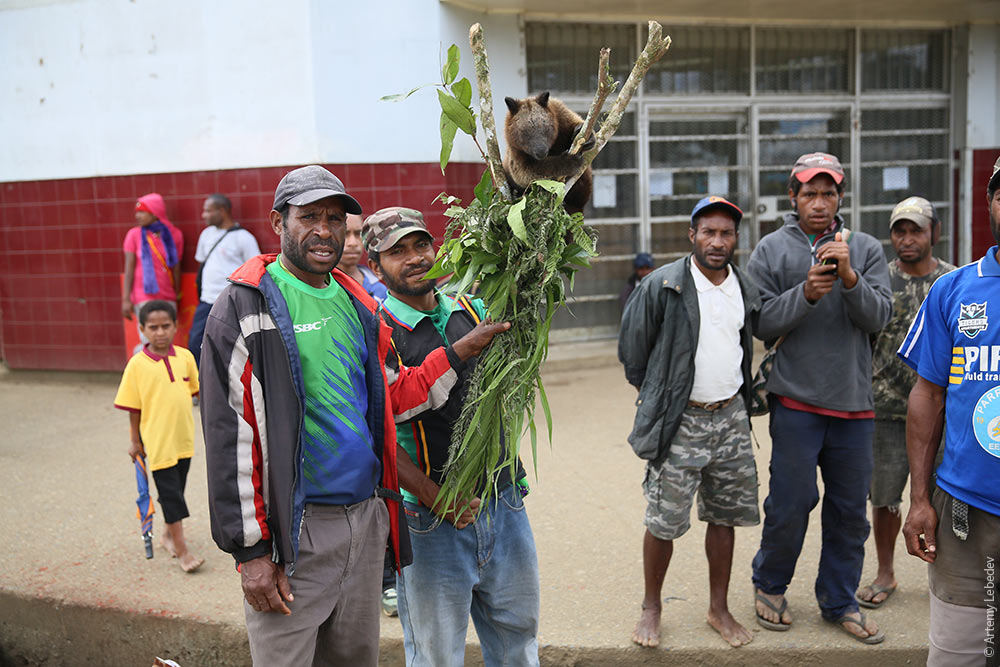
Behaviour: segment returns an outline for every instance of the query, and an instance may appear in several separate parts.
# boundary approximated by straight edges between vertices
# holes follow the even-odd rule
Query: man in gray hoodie
[[[820,152],[800,156],[793,168],[788,188],[794,211],[786,215],[782,227],[762,239],[751,255],[747,271],[759,286],[763,305],[754,335],[770,344],[781,339],[768,380],[772,450],[769,488],[760,548],[753,562],[757,621],[768,630],[788,630],[792,622],[784,595],[793,574],[807,528],[809,514],[819,501],[815,467],[822,471],[825,490],[822,511],[823,541],[815,592],[823,617],[863,643],[879,643],[884,637],[873,620],[861,614],[854,596],[861,576],[865,541],[869,532],[866,504],[872,470],[873,401],[870,335],[882,329],[891,317],[892,297],[887,264],[880,242],[867,234],[847,230],[839,213],[844,191],[844,171],[837,157]]]

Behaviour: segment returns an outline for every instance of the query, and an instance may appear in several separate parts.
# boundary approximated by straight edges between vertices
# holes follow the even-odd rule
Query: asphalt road
[[[145,560],[135,514],[134,476],[128,454],[128,418],[112,406],[118,378],[110,374],[0,373],[0,536],[0,664],[71,665],[97,657],[95,664],[150,664],[153,655],[173,658],[185,667],[200,664],[247,664],[239,579],[231,558],[214,547],[209,531],[203,447],[199,425],[187,496],[192,516],[184,525],[192,549],[207,560],[199,572],[188,576],[159,548],[153,561]],[[635,391],[626,384],[611,343],[554,346],[544,377],[556,427],[552,444],[540,436],[536,476],[528,449],[521,450],[533,491],[526,501],[538,548],[542,592],[539,640],[544,665],[732,664],[829,664],[862,665],[923,664],[927,646],[926,568],[898,543],[897,577],[901,585],[889,604],[873,614],[888,635],[882,646],[862,646],[820,619],[812,591],[820,545],[819,511],[814,511],[796,577],[787,593],[795,622],[792,632],[771,633],[754,624],[749,567],[760,536],[760,527],[737,529],[730,604],[736,618],[754,632],[754,642],[740,650],[729,649],[705,621],[708,598],[703,526],[694,516],[691,531],[677,541],[664,589],[663,644],[658,650],[633,647],[629,637],[642,601],[643,465],[625,442],[633,418]],[[399,620],[382,619],[382,664],[402,665]],[[762,502],[766,494],[769,442],[765,419],[754,421]],[[874,549],[870,540],[863,582],[874,577]],[[474,630],[469,629],[469,665],[479,660]]]

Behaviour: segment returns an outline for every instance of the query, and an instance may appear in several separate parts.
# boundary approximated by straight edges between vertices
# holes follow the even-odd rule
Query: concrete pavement
[[[209,534],[203,447],[199,430],[187,493],[192,517],[184,523],[193,550],[207,559],[200,572],[187,576],[160,548],[151,562],[144,558],[136,520],[134,479],[127,455],[128,419],[111,405],[119,377],[112,374],[0,373],[0,536],[0,665],[149,665],[157,654],[183,665],[248,665],[239,581],[230,557],[216,549]],[[708,597],[703,525],[694,518],[692,530],[678,541],[664,588],[663,645],[657,649],[635,648],[629,640],[642,597],[643,465],[627,445],[635,396],[615,359],[613,342],[553,346],[544,376],[555,423],[554,444],[540,443],[527,504],[538,547],[542,593],[539,641],[544,665],[869,665],[924,664],[927,647],[926,568],[898,543],[897,571],[900,587],[887,607],[872,613],[888,636],[881,646],[863,646],[820,619],[812,590],[819,554],[819,512],[815,510],[796,575],[788,594],[795,625],[788,633],[767,632],[754,623],[749,568],[760,534],[760,527],[737,529],[730,606],[737,619],[754,632],[754,641],[743,649],[730,649],[704,621]],[[382,619],[382,665],[403,665],[399,620]],[[765,420],[754,420],[762,503],[766,492],[769,445]],[[467,664],[481,664],[474,631],[470,629]],[[874,551],[870,540],[863,582],[874,577]],[[524,464],[531,470],[531,453],[523,449]]]

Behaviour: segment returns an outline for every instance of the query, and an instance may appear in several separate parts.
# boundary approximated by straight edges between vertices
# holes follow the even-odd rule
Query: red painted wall
[[[82,370],[121,370],[127,360],[120,309],[119,275],[123,266],[122,240],[126,231],[134,225],[133,208],[136,197],[155,190],[164,196],[171,221],[181,228],[185,239],[182,271],[198,271],[193,258],[202,223],[200,215],[205,196],[219,191],[232,199],[234,217],[255,234],[263,252],[277,251],[277,239],[266,222],[276,184],[291,167],[263,168],[1,183],[0,188],[0,355],[11,368]],[[359,200],[366,214],[390,205],[404,205],[423,211],[431,231],[440,238],[446,223],[443,204],[431,202],[443,190],[468,202],[485,166],[479,163],[454,163],[443,176],[437,163],[326,165],[344,181],[347,191]]]
[[[972,187],[972,260],[977,260],[985,254],[986,250],[996,244],[991,231],[989,221],[989,212],[987,202],[987,185],[990,179],[997,158],[1000,154],[1000,148],[973,150]]]

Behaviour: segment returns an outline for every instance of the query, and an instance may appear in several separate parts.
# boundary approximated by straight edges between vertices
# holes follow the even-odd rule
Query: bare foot
[[[860,612],[855,612],[847,615],[840,623],[841,627],[849,633],[859,638],[864,639],[877,635],[879,631],[876,623],[870,616],[864,616],[865,626],[861,626],[861,616]]]
[[[632,635],[632,641],[640,646],[649,647],[654,647],[659,645],[660,641],[660,627],[661,606],[643,604],[642,613],[639,620],[636,625]]]
[[[745,627],[738,623],[728,610],[719,613],[715,613],[710,610],[706,617],[708,624],[712,627],[733,647],[739,647],[749,643],[753,640],[753,635]]]
[[[774,606],[774,610],[759,600],[755,600],[756,613],[764,619],[773,623],[781,623],[785,625],[791,625],[793,621],[787,607],[783,613],[779,614],[775,609],[781,609],[784,601],[784,596],[779,594],[775,595],[767,594],[757,588],[754,593],[766,599]]]
[[[204,559],[198,558],[189,552],[180,556],[180,565],[183,570],[188,573],[191,573],[195,571],[204,563]]]
[[[168,531],[164,531],[165,534],[162,537],[160,543],[163,548],[170,554],[172,558],[177,558],[178,556],[176,547],[173,540]]]

